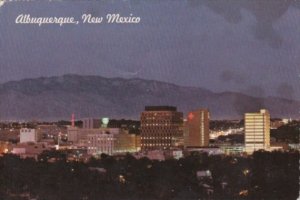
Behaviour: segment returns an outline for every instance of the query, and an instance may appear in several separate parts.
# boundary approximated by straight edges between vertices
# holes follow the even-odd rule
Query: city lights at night
[[[0,200],[234,200],[300,200],[300,143],[300,66],[300,0],[151,0],[91,0],[0,0]]]

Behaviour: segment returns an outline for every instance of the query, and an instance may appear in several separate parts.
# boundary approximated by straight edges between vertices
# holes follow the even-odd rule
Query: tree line
[[[69,162],[64,154],[59,152],[45,152],[39,156],[38,160],[30,159],[22,159],[13,155],[5,155],[0,158],[0,199],[9,200],[35,199],[40,200],[100,200],[104,199],[111,200],[118,199],[127,200],[144,199],[148,200],[161,199],[249,199],[273,199],[287,199],[296,200],[299,194],[299,152],[295,151],[283,152],[269,152],[257,151],[252,156],[244,157],[221,156],[223,155],[209,156],[204,153],[194,153],[178,160],[170,159],[163,161],[150,160],[146,158],[136,159],[129,154],[123,157],[113,157],[102,154],[101,159],[92,158],[87,162]],[[196,177],[197,171],[207,171],[211,172],[211,177]],[[55,162],[48,161],[55,157]]]

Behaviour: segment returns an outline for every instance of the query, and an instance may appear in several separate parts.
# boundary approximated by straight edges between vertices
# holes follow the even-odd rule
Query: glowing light
[[[247,196],[248,194],[248,190],[243,190],[241,191],[240,191],[239,195],[242,196]]]
[[[194,114],[193,113],[189,113],[188,118],[190,120],[192,120],[194,118]]]
[[[126,181],[125,177],[123,175],[119,175],[119,182],[124,184]]]
[[[109,118],[102,118],[102,122],[105,126],[106,125],[109,123]]]
[[[3,6],[5,1],[4,0],[0,0],[0,7],[2,7]]]
[[[244,175],[246,176],[251,172],[247,169],[243,170]]]

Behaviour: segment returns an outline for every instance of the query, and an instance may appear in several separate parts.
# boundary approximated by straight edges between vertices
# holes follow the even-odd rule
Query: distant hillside
[[[250,112],[257,111],[261,108],[266,108],[270,110],[272,117],[299,117],[300,102],[292,100],[271,97],[267,98],[257,98],[238,93],[229,92],[219,93],[214,93],[206,89],[191,87],[185,87],[167,83],[156,81],[137,79],[106,78],[95,76],[65,75],[58,77],[31,79],[9,82],[4,84],[0,84],[0,120],[50,120],[69,119],[72,112],[75,112],[77,118],[90,117],[98,117],[105,116],[117,118],[138,118],[145,105],[173,105],[186,114],[190,110],[205,107],[209,108],[213,119],[228,118],[226,119],[241,118],[245,112]]]

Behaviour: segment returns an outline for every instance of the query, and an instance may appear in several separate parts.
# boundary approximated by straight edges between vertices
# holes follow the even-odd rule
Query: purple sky
[[[95,1],[80,1],[51,2],[42,1],[30,2],[7,2],[0,9],[0,82],[45,76],[63,75],[69,73],[93,75],[99,75],[107,77],[139,78],[160,80],[183,85],[202,87],[216,92],[227,91],[237,91],[256,96],[279,96],[291,99],[300,99],[300,2],[292,0],[227,0],[169,0]],[[61,27],[54,25],[47,25],[40,27],[29,25],[18,25],[14,24],[15,17],[22,13],[34,16],[73,16],[79,19],[83,13],[90,13],[96,16],[104,16],[108,13],[132,14],[142,18],[140,25],[72,25]]]

